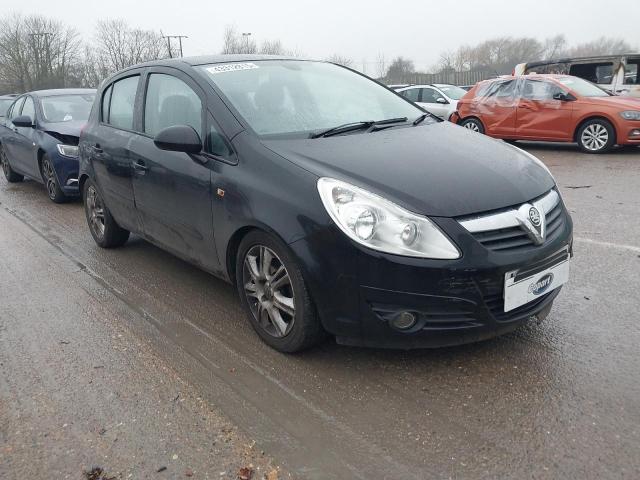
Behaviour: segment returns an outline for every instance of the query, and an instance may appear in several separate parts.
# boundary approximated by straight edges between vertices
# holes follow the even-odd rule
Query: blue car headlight
[[[57,144],[57,148],[60,155],[67,157],[76,158],[79,156],[79,148],[80,147],[71,145]]]

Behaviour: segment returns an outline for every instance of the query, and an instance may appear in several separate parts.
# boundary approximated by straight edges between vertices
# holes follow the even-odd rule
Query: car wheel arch
[[[46,181],[42,175],[42,164],[43,158],[46,153],[41,147],[39,147],[37,153],[38,170],[44,183]],[[55,169],[54,167],[54,171],[55,173]]]
[[[225,254],[225,262],[227,277],[231,283],[235,284],[236,279],[235,277],[236,259],[241,242],[251,231],[260,231],[274,236],[287,245],[289,244],[284,238],[271,228],[263,224],[256,223],[254,224],[248,224],[237,228],[229,238],[226,245]]]
[[[458,120],[458,124],[460,124],[465,121],[468,120],[472,119],[476,120],[481,123],[483,127],[485,126],[484,123],[478,116],[474,115],[468,115],[468,116],[461,118]]]
[[[82,173],[79,178],[78,181],[78,185],[80,194],[82,197],[82,193],[84,190],[84,185],[89,178],[89,175],[85,173]]]
[[[614,146],[617,142],[618,133],[614,122],[604,114],[592,114],[580,120],[576,126],[573,135],[573,141],[576,142],[578,141],[578,134],[583,126],[588,122],[594,120],[602,120],[607,122],[612,128],[615,136]]]

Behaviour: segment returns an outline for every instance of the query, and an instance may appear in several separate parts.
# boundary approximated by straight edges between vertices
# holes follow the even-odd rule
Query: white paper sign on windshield
[[[211,74],[217,74],[221,73],[237,71],[255,69],[260,68],[254,63],[233,63],[229,64],[215,65],[205,69]]]

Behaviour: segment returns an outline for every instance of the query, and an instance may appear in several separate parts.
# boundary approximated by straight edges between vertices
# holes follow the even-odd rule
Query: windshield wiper
[[[348,123],[331,128],[311,135],[310,138],[314,138],[327,137],[356,130],[367,129],[373,126],[384,125],[401,122],[406,122],[408,117],[399,117],[397,118],[393,118],[374,121],[373,120]]]
[[[431,116],[429,113],[424,113],[424,114],[420,116],[415,120],[413,121],[413,125],[415,126],[419,124],[425,120],[427,118]]]

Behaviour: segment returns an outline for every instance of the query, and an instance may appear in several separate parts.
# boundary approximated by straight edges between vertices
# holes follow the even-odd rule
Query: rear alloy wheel
[[[236,275],[237,287],[243,304],[248,311],[251,324],[262,340],[276,350],[283,352],[296,352],[307,348],[319,342],[324,333],[302,275],[300,268],[286,245],[272,236],[260,231],[252,231],[241,242],[236,262]]]
[[[481,120],[479,120],[475,118],[464,119],[460,124],[461,126],[472,131],[479,133],[484,134],[484,127],[480,121]]]
[[[24,179],[23,175],[18,174],[11,168],[8,157],[2,145],[0,145],[0,162],[4,175],[6,179],[9,183],[15,183],[20,182]]]
[[[120,227],[115,221],[106,207],[101,196],[96,187],[91,180],[87,180],[84,185],[83,192],[83,196],[86,218],[91,233],[96,243],[103,248],[112,248],[122,246],[129,238],[130,232]]]
[[[595,119],[588,121],[582,125],[577,134],[577,139],[579,147],[586,153],[604,153],[611,149],[615,143],[615,131],[613,127],[608,121],[601,119]]]
[[[41,164],[41,173],[49,198],[55,203],[64,203],[67,199],[67,198],[60,188],[54,168],[48,156],[44,154]]]

